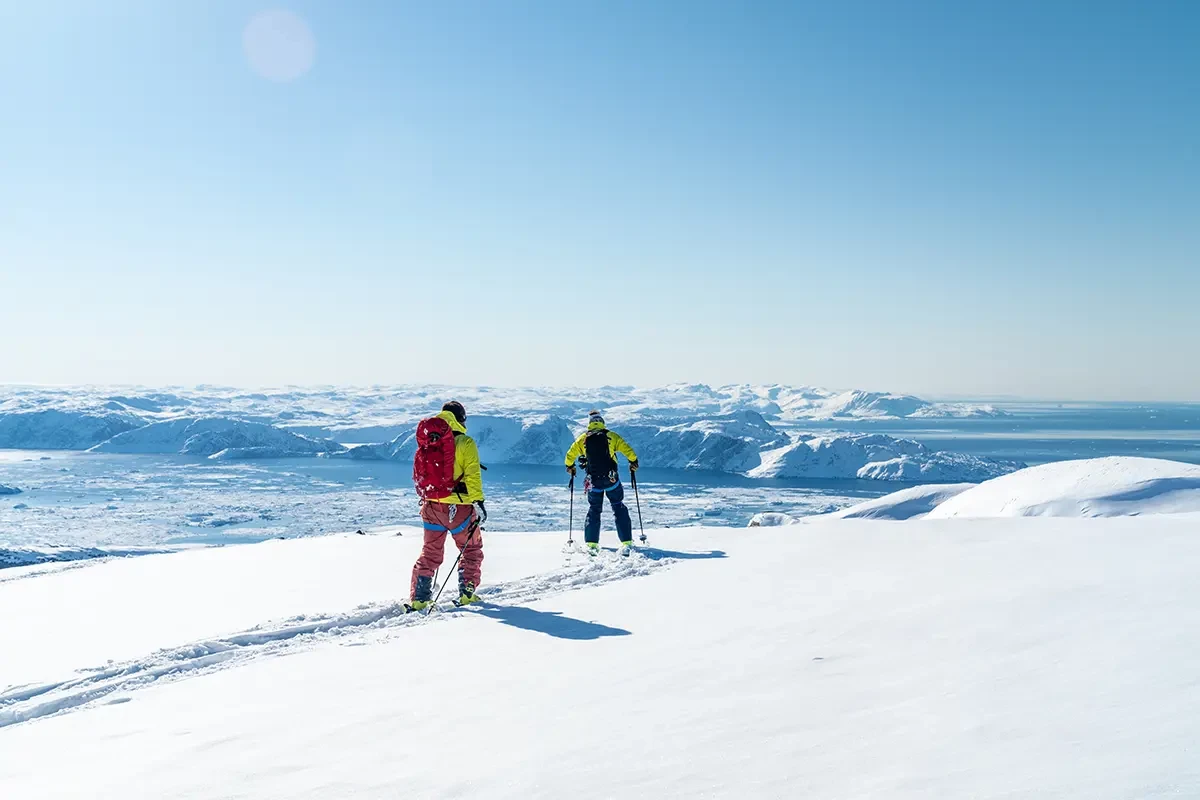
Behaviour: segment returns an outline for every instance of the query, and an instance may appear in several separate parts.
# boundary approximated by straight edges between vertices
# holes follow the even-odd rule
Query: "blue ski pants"
[[[624,489],[619,479],[614,485],[605,488],[589,487],[588,494],[589,509],[587,515],[584,532],[586,543],[598,543],[601,525],[601,516],[604,498],[608,497],[615,519],[618,537],[621,542],[628,542],[632,540],[632,524],[629,510],[624,502]]]

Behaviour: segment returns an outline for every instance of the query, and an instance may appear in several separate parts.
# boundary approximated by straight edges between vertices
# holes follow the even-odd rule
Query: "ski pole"
[[[640,499],[638,492],[636,474],[636,470],[631,470],[631,479],[635,494],[635,501],[638,513],[640,534],[640,541],[643,545],[647,542],[647,538],[645,534],[640,506]]]
[[[575,476],[572,475],[569,483],[570,503],[569,526],[569,530],[567,546],[569,547],[573,546],[573,500]]]
[[[477,530],[480,529],[482,524],[476,519],[475,523],[472,525],[467,538],[456,559],[451,569],[448,573],[448,577],[454,575],[461,560],[464,551],[469,545]],[[439,587],[437,594],[434,598],[431,605],[435,608],[441,594],[444,589],[444,585]]]

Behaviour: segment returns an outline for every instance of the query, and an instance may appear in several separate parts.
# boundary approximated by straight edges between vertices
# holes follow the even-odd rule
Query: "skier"
[[[566,470],[574,478],[577,460],[587,473],[585,485],[589,506],[585,527],[585,540],[590,556],[598,553],[602,510],[604,497],[608,497],[614,514],[622,555],[628,555],[632,547],[632,523],[629,511],[624,502],[624,490],[619,477],[616,455],[620,453],[626,457],[631,471],[639,469],[638,456],[631,446],[615,432],[608,430],[600,412],[594,410],[589,413],[588,428],[567,451],[565,459]]]
[[[487,518],[477,443],[466,433],[466,414],[464,406],[458,401],[446,402],[439,414],[418,425],[418,449],[414,459],[414,478],[421,501],[421,516],[425,530],[423,549],[413,568],[410,590],[410,610],[422,610],[432,604],[433,579],[444,558],[444,544],[448,533],[461,553],[458,579],[460,592],[455,604],[464,605],[480,601],[475,592],[480,582],[483,557],[481,525]]]

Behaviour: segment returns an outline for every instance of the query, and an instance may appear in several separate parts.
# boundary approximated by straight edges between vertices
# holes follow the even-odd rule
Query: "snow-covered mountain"
[[[174,453],[226,459],[255,459],[317,455],[404,461],[413,457],[415,422],[439,408],[443,397],[458,397],[468,404],[468,426],[485,463],[558,464],[592,408],[602,409],[613,427],[631,442],[647,466],[749,474],[754,477],[854,478],[914,481],[969,481],[992,477],[1019,466],[945,453],[932,453],[916,443],[891,437],[835,434],[799,440],[771,424],[798,420],[875,419],[911,415],[987,413],[969,406],[942,407],[911,396],[859,391],[837,393],[809,387],[681,384],[652,389],[607,386],[600,390],[403,387],[281,389],[256,392],[210,387],[162,390],[102,389],[0,389],[0,446],[33,449],[88,449],[104,453]]]
[[[90,448],[93,453],[173,453],[222,459],[294,457],[343,452],[346,448],[331,441],[316,440],[265,424],[218,417],[196,419],[182,418],[153,423],[144,427],[124,432]]]
[[[758,478],[862,479],[920,482],[937,481],[979,481],[1019,469],[1025,464],[944,452],[934,452],[919,443],[882,434],[833,434],[797,440],[771,426],[759,412],[745,410],[675,425],[627,424],[615,428],[631,444],[647,467],[742,473]],[[468,418],[468,432],[477,438],[484,463],[559,465],[574,436],[584,429],[581,423],[551,416],[522,421],[497,417]],[[337,456],[357,459],[410,460],[415,452],[415,433],[409,432],[387,443],[353,447]]]
[[[28,409],[5,412],[0,405],[0,448],[27,449],[31,450],[52,449],[84,450],[124,432],[144,426],[146,421],[134,414],[97,410],[93,411],[52,408]]]
[[[663,467],[741,473],[753,468],[760,462],[760,454],[764,449],[781,445],[789,441],[789,437],[771,426],[762,415],[755,411],[744,410],[687,423],[662,427],[643,425],[631,425],[618,428],[619,432],[635,448],[644,464]]]
[[[958,482],[980,481],[1020,469],[1026,465],[1019,462],[988,459],[967,455],[932,451],[916,441],[879,434],[843,434],[802,438],[788,445],[763,453],[761,463],[747,472],[753,478],[788,478],[867,479],[880,480]]]
[[[746,411],[758,412],[769,420],[856,420],[915,416],[974,416],[1000,413],[986,406],[933,403],[913,396],[863,391],[836,391],[809,387],[734,385],[715,388],[702,384],[680,384],[657,388],[603,387],[597,389],[416,386],[374,387],[289,387],[256,391],[207,386],[161,390],[131,387],[78,387],[72,388],[0,387],[0,447],[77,449],[91,446],[132,427],[177,418],[224,417],[287,427],[309,436],[356,444],[391,440],[452,397],[464,401],[471,415],[524,419],[538,415],[580,420],[591,408],[600,408],[613,423],[679,424]],[[49,411],[60,412],[33,427],[29,419],[4,422],[5,418]],[[5,438],[6,424],[26,432]]]

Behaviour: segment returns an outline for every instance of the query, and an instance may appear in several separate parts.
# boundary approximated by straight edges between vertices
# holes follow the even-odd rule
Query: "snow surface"
[[[794,528],[651,530],[655,547],[632,558],[563,556],[559,535],[487,535],[485,607],[424,617],[398,614],[420,536],[333,536],[118,560],[0,583],[5,648],[0,651],[0,784],[6,797],[573,798],[647,797],[1036,798],[1155,798],[1200,796],[1200,700],[1193,667],[1200,659],[1200,599],[1195,577],[1200,551],[1192,519],[1163,515],[1121,519],[819,520]]]
[[[1200,466],[1160,459],[1129,457],[1102,458],[1056,462],[1030,468],[988,481],[961,493],[934,508],[929,514],[929,518],[972,517],[1082,516],[1087,517],[1123,516],[1135,514],[1200,512]]]
[[[19,488],[0,484],[0,496],[8,496],[20,494],[21,490]]]
[[[929,514],[932,509],[949,499],[975,486],[971,483],[958,483],[956,484],[932,484],[917,486],[895,492],[880,498],[872,499],[832,513],[830,516],[843,519],[867,519],[898,520],[917,519]]]

